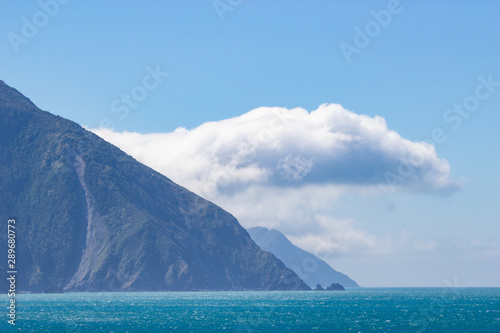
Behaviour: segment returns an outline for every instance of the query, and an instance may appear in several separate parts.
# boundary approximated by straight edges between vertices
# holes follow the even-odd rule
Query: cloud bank
[[[337,104],[325,104],[310,112],[302,108],[260,107],[240,116],[229,119],[205,123],[193,129],[178,128],[174,132],[147,134],[125,132],[119,133],[106,129],[94,129],[95,133],[179,184],[216,203],[235,215],[245,227],[260,225],[279,229],[300,243],[307,246],[326,234],[330,237],[325,246],[327,252],[378,251],[392,247],[387,243],[356,227],[356,222],[333,218],[329,205],[347,191],[413,191],[435,193],[448,193],[457,189],[460,183],[450,178],[450,167],[446,160],[438,157],[433,145],[423,142],[414,142],[403,138],[397,133],[389,129],[384,118],[356,114]]]
[[[263,107],[255,109],[241,116],[215,122],[208,122],[191,130],[180,128],[170,133],[145,134],[125,132],[118,133],[105,129],[93,130],[97,134],[168,177],[196,192],[206,196],[217,193],[232,193],[240,191],[252,184],[263,184],[282,187],[296,187],[308,184],[328,184],[374,186],[394,186],[411,190],[428,191],[451,191],[458,188],[458,183],[449,177],[450,167],[446,160],[438,158],[433,146],[424,142],[414,142],[404,139],[397,133],[388,129],[386,122],[381,116],[371,117],[350,112],[337,104],[325,104],[310,113],[301,108],[289,109],[274,107]]]

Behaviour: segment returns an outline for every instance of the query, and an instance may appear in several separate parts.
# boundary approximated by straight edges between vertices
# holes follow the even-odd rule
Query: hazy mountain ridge
[[[277,230],[260,227],[255,227],[247,230],[254,241],[264,250],[271,252],[284,263],[287,267],[291,269],[305,282],[312,288],[315,288],[319,283],[322,287],[326,288],[332,285],[332,283],[339,283],[345,287],[359,287],[358,284],[346,275],[335,270],[324,261],[312,254],[296,246],[290,242],[286,236]]]
[[[218,207],[176,184],[75,123],[41,110],[21,94],[0,81],[0,215],[6,224],[6,218],[16,218],[18,290],[32,291],[57,290],[80,291],[116,290],[243,290],[310,289],[296,275],[271,254],[260,249],[233,216]],[[6,254],[6,234],[1,234],[0,239]]]

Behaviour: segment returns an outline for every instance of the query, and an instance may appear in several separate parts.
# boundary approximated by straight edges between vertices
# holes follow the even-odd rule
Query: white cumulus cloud
[[[381,116],[371,117],[351,112],[336,104],[325,104],[310,113],[301,108],[290,109],[275,107],[261,107],[235,118],[205,123],[191,130],[180,128],[170,133],[145,134],[125,132],[119,133],[104,129],[98,129],[94,132],[173,180],[200,194],[207,196],[211,194],[244,190],[249,184],[266,184],[274,186],[296,187],[306,184],[339,184],[395,186],[419,191],[450,191],[458,188],[458,183],[449,177],[450,168],[447,161],[438,157],[433,146],[424,142],[414,142],[404,139],[397,133],[388,129],[386,122]]]

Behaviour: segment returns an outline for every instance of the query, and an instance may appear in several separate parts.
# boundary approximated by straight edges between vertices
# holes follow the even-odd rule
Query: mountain
[[[312,288],[316,288],[318,284],[326,288],[334,283],[338,283],[345,287],[359,287],[358,284],[346,275],[335,270],[324,261],[312,254],[301,249],[293,244],[279,231],[262,227],[247,229],[251,237],[262,249],[272,253],[284,263],[287,267],[291,269],[305,282]]]
[[[233,216],[217,206],[171,181],[75,123],[41,110],[19,92],[0,81],[0,217],[2,225],[7,229],[7,219],[16,218],[16,291],[109,291],[198,290],[310,290],[308,286],[271,253],[261,250]],[[7,254],[7,234],[3,231],[0,235],[1,252]],[[2,291],[7,280],[1,277]],[[1,275],[8,271],[3,265]]]

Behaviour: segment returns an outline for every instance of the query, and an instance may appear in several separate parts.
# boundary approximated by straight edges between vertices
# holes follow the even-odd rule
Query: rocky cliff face
[[[75,123],[41,110],[17,91],[0,82],[0,219],[6,230],[7,218],[16,218],[18,290],[31,291],[59,290],[77,291],[194,290],[305,290],[309,287],[271,253],[261,250],[233,216],[144,165]],[[7,253],[6,233],[0,233],[0,251]],[[6,267],[0,267],[4,275]]]
[[[340,283],[343,287],[359,287],[358,284],[346,275],[335,270],[324,261],[312,254],[299,248],[293,244],[280,232],[276,230],[271,230],[261,227],[256,227],[248,230],[253,240],[263,249],[272,253],[284,263],[287,267],[291,269],[305,282],[312,288],[318,285],[325,287]]]

